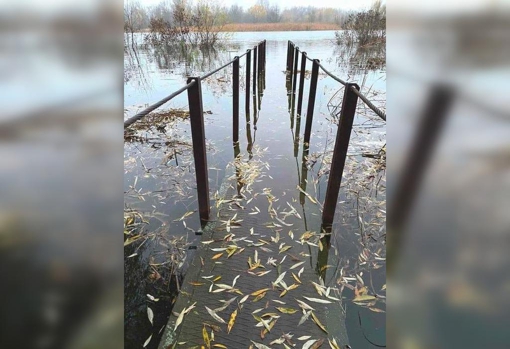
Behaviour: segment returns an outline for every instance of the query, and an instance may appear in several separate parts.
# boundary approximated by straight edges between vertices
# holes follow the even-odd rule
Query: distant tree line
[[[287,22],[301,23],[305,22],[342,24],[348,17],[349,13],[340,9],[321,7],[294,7],[282,10],[277,4],[273,4],[266,0],[258,0],[256,4],[246,9],[239,5],[235,4],[229,7],[221,6],[218,2],[201,0],[196,1],[190,0],[162,0],[159,4],[145,8],[136,0],[129,0],[125,2],[124,9],[125,30],[128,34],[150,28],[151,21],[158,20],[165,22],[173,26],[178,26],[179,19],[195,17],[200,16],[200,8],[209,8],[211,16],[218,20],[218,24],[235,23],[274,23]]]

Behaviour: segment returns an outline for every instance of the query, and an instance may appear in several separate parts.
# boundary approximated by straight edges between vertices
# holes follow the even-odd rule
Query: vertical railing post
[[[295,47],[294,53],[293,78],[293,85],[292,89],[293,95],[293,107],[295,103],[295,99],[294,97],[296,90],[297,79],[297,75],[298,59],[299,47]]]
[[[262,67],[261,71],[264,70],[265,70],[265,66],[266,48],[266,40],[264,40],[262,46],[262,53],[261,57]]]
[[[410,215],[423,178],[425,174],[436,144],[456,97],[455,93],[451,86],[440,84],[432,86],[426,101],[425,109],[421,113],[416,133],[406,158],[403,164],[403,170],[388,204],[387,229],[390,233],[389,235],[387,251],[389,256],[387,270],[392,273],[397,261],[400,252],[405,226]]]
[[[251,72],[250,74],[251,62],[251,50],[247,50],[246,59],[246,89],[245,110],[247,114],[249,114],[250,104],[250,78]]]
[[[302,52],[301,63],[300,77],[300,81],[298,95],[297,116],[299,119],[301,116],[302,110],[302,106],[303,94],[305,78],[306,62],[307,58],[306,57],[306,52]],[[296,132],[299,133],[299,131]]]
[[[188,101],[189,105],[191,129],[192,137],[193,151],[195,166],[198,200],[199,214],[203,226],[209,219],[210,210],[209,201],[209,194],[208,175],[207,160],[203,111],[201,84],[200,77],[189,77],[186,83],[195,82],[188,90]]]
[[[294,47],[295,47],[293,43],[291,43],[290,51],[289,66],[289,74],[288,78],[290,81],[290,85],[292,88],[292,80],[293,72],[294,54],[295,52]]]
[[[290,71],[289,63],[290,53],[290,41],[288,41],[287,50],[287,55],[286,68],[286,72]]]
[[[323,208],[322,225],[326,227],[332,226],[335,211],[345,163],[354,117],[355,115],[358,96],[352,89],[359,90],[359,85],[352,83],[347,83],[345,87],[338,127],[328,182]]]
[[[256,76],[257,72],[257,68],[258,52],[258,45],[254,47],[253,56],[253,94],[256,94],[256,90],[257,80]]]
[[[313,117],[315,102],[317,86],[319,65],[319,60],[314,58],[313,62],[311,78],[309,98],[307,110],[305,130],[304,137],[304,143],[307,148],[309,146]]]
[[[233,142],[236,143],[239,141],[239,56],[235,56],[233,63]]]
[[[259,72],[261,68],[261,61],[260,57],[262,52],[262,45],[260,42],[257,46],[257,69],[255,73],[254,71],[255,76],[257,80],[257,86],[259,86]]]

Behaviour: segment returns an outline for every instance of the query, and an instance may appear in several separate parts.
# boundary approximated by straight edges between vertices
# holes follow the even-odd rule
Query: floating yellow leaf
[[[308,197],[308,198],[312,203],[317,204],[317,202],[311,195],[306,192],[301,188],[298,186],[297,185],[297,189],[301,192]]]
[[[284,247],[280,248],[279,253],[282,253],[290,249],[291,248],[293,247],[289,245],[285,245],[287,246],[282,246]]]
[[[226,346],[222,344],[213,344],[213,347],[217,348],[226,349],[227,349],[227,346]]]
[[[300,279],[293,273],[292,274],[293,278],[299,283],[301,283]]]
[[[293,314],[297,312],[298,310],[291,308],[276,307],[276,309],[283,313],[289,314]]]
[[[230,258],[237,250],[237,246],[229,246],[226,251],[228,254],[227,258]]]
[[[297,284],[293,284],[286,289],[289,291],[295,289],[300,286]]]
[[[255,302],[256,302],[263,298],[265,297],[263,296],[265,296],[267,292],[264,292],[260,294],[252,301]]]
[[[374,300],[376,299],[376,297],[369,295],[359,295],[353,299],[353,302],[362,302]]]
[[[227,333],[231,333],[230,332],[235,322],[235,320],[237,315],[238,309],[236,309],[231,315],[229,322],[228,321]]]
[[[210,259],[215,260],[219,258],[223,255],[223,251],[222,253],[219,253],[215,255]]]
[[[208,349],[210,349],[210,339],[206,328],[204,325],[202,333],[203,335],[204,342],[206,345]]]
[[[332,341],[328,339],[331,349],[341,349],[339,345],[337,343],[335,338],[333,338],[333,341]]]
[[[188,283],[194,286],[201,286],[205,284],[201,282],[200,282],[190,282]]]
[[[326,329],[323,324],[322,324],[313,312],[311,312],[311,315],[313,320],[318,326],[322,330],[326,333],[328,333]]]
[[[261,289],[252,293],[251,292],[251,296],[256,296],[260,295],[260,294],[265,292],[269,290],[269,288],[264,288],[266,289]]]

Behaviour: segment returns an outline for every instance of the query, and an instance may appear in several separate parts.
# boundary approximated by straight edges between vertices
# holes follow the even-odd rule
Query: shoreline
[[[219,27],[213,29],[212,31],[225,32],[260,32],[283,31],[325,31],[342,30],[339,25],[331,23],[314,23],[306,22],[302,23],[290,22],[289,23],[285,22],[286,23],[232,23]],[[149,33],[149,28],[138,31],[142,33]]]

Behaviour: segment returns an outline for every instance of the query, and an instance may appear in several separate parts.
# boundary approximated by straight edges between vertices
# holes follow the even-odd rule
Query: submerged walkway
[[[298,50],[289,42],[287,67],[294,67],[286,79],[279,64],[265,66],[265,41],[253,55],[259,59],[254,63],[253,95],[250,86],[250,52],[246,52],[246,125],[249,162],[235,161],[230,174],[226,175],[217,199],[215,217],[209,216],[209,199],[199,194],[200,215],[210,217],[202,232],[202,236],[159,344],[159,349],[182,348],[265,348],[274,347],[316,349],[320,347],[345,348],[349,342],[345,325],[345,317],[339,289],[324,286],[323,279],[327,270],[329,248],[318,224],[307,222],[305,212],[305,199],[317,204],[314,199],[298,190],[306,191],[308,177],[305,164],[299,174],[298,155],[303,163],[308,150],[299,152],[299,148],[309,141],[314,104],[319,70],[319,61],[314,59],[310,89],[310,94],[304,139],[300,139],[301,131],[300,103],[295,113],[297,76]],[[178,94],[188,89],[195,159],[197,171],[197,190],[208,195],[201,87],[200,80],[210,76],[213,72],[202,78],[190,78],[187,86],[148,108],[125,122],[126,127]],[[269,175],[247,183],[243,177],[243,164],[252,163],[256,131],[274,157],[273,175],[280,177],[275,182]],[[349,97],[344,99],[346,113],[342,119],[338,131],[346,150],[356,106]],[[239,59],[233,60],[234,141],[238,141],[239,119]],[[300,100],[303,93],[306,57],[303,53],[300,75]],[[267,89],[270,93],[261,108],[263,91],[266,87],[265,74],[283,77],[269,79]],[[347,84],[345,95],[359,94],[356,84]],[[332,222],[335,205],[325,205]],[[276,126],[288,123],[290,127],[286,127],[287,136]],[[286,173],[297,164],[297,176]],[[341,177],[343,168],[335,165],[333,169]],[[294,205],[302,204],[303,215],[297,212]],[[320,211],[316,205],[312,216],[320,217]],[[289,55],[294,49],[296,59],[292,61]],[[280,108],[288,101],[288,111]],[[334,185],[340,186],[340,180],[333,179]],[[255,191],[246,189],[254,183]],[[261,116],[264,122],[256,124]]]
[[[348,341],[344,323],[344,314],[339,300],[332,291],[322,286],[318,268],[317,257],[320,243],[318,234],[311,232],[300,232],[288,233],[289,229],[277,229],[241,207],[244,199],[238,196],[237,181],[227,178],[221,189],[223,200],[218,212],[218,221],[207,224],[203,232],[201,243],[188,271],[159,346],[160,349],[177,348],[248,348],[252,345],[256,348],[292,346],[303,348],[306,343],[314,345],[309,347],[318,348],[320,343],[329,348],[328,339],[337,343],[339,348],[344,348]],[[267,263],[270,258],[274,259],[273,263]]]

